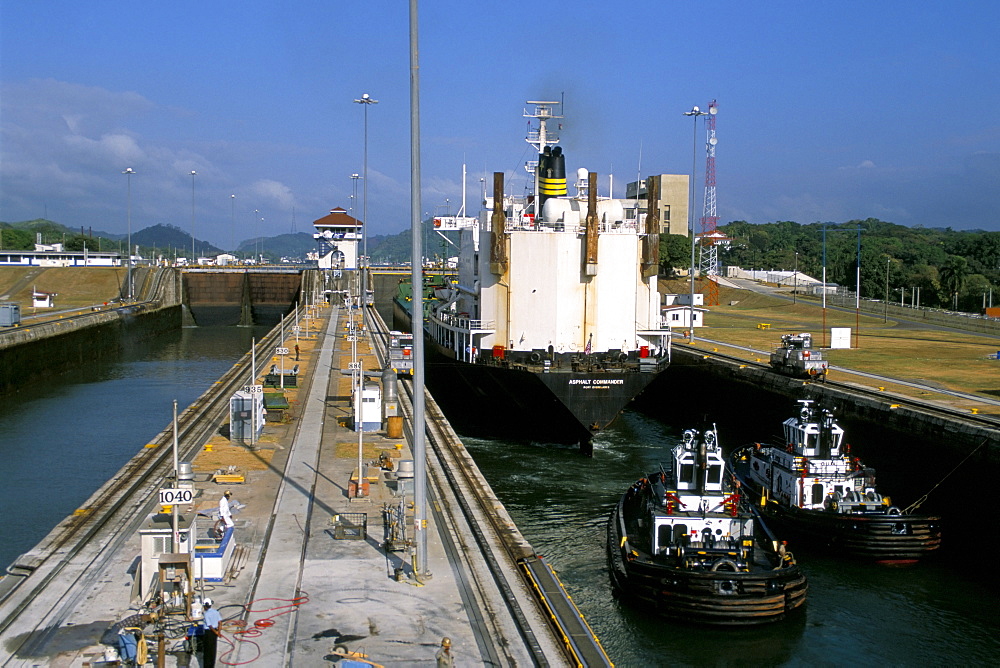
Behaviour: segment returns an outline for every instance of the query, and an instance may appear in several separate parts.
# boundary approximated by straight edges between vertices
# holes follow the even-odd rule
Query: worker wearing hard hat
[[[450,668],[453,664],[453,658],[451,652],[451,641],[449,637],[443,637],[440,644],[440,648],[436,654],[436,660],[438,668]]]
[[[220,499],[219,504],[219,514],[220,518],[224,523],[227,531],[234,527],[230,505],[231,491],[226,490],[224,494]]]
[[[211,598],[205,598],[203,602],[204,606],[204,619],[205,631],[202,642],[203,650],[203,659],[201,664],[203,668],[214,668],[216,656],[218,638],[221,634],[221,615],[213,606],[213,602]]]

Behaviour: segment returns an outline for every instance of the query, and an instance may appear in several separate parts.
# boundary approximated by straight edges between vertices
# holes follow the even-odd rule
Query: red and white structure
[[[705,280],[703,291],[706,297],[706,305],[719,305],[719,290],[716,278],[719,274],[718,245],[716,198],[716,180],[715,151],[717,143],[716,132],[717,103],[714,99],[709,105],[706,120],[706,157],[704,204],[703,215],[701,219],[701,232],[698,238],[700,253],[699,267],[701,275]]]

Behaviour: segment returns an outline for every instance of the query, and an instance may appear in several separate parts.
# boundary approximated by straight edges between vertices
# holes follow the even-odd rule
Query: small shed
[[[15,302],[4,302],[0,304],[0,327],[8,327],[17,326],[21,323],[20,310],[20,305]]]
[[[708,309],[686,306],[670,306],[662,309],[662,321],[664,325],[674,330],[681,328],[687,328],[691,326],[692,318],[694,327],[703,327],[705,314]]]
[[[35,289],[32,294],[33,303],[33,307],[38,308],[50,308],[54,306],[54,297],[57,296],[57,293],[46,292]]]

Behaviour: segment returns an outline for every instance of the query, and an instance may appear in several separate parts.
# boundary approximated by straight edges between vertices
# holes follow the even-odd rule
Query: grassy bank
[[[847,327],[852,329],[852,349],[823,350],[832,365],[922,383],[935,388],[948,389],[995,398],[1000,397],[1000,360],[990,358],[1000,350],[1000,341],[993,337],[940,329],[918,324],[885,322],[880,318],[827,308],[825,318],[826,328]],[[782,298],[736,289],[720,288],[720,305],[709,307],[705,327],[698,330],[696,336],[734,346],[740,346],[768,352],[779,345],[782,334],[811,332],[815,347],[823,347],[824,309],[813,303],[794,302]],[[960,408],[982,412],[1000,414],[1000,409],[935,393],[898,385],[881,383],[886,390],[941,402]],[[880,383],[833,370],[830,377],[839,381],[875,386]],[[766,362],[768,356],[730,349],[719,351]],[[670,291],[685,292],[690,288],[679,282],[666,282],[663,287]],[[700,346],[713,346],[701,341]]]

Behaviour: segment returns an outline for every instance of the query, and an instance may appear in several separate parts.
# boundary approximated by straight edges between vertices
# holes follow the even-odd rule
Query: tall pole
[[[367,194],[368,172],[368,107],[373,104],[377,104],[378,100],[372,99],[369,94],[365,92],[360,99],[354,99],[355,103],[363,104],[364,110],[364,143],[363,172],[364,176],[363,193],[362,248],[362,259],[358,264],[361,275],[361,301],[362,329],[365,325],[365,316],[367,285],[367,239],[368,235],[367,222]]]
[[[190,173],[192,178],[192,193],[191,224],[192,261],[196,263],[197,257],[195,253],[195,238],[194,234],[195,216],[195,181],[196,171],[192,170]]]
[[[690,116],[694,119],[693,130],[693,145],[691,179],[689,189],[688,227],[691,238],[691,258],[689,274],[690,282],[689,343],[694,343],[695,310],[694,305],[695,283],[695,250],[696,238],[693,213],[694,209],[694,189],[696,176],[697,134],[697,117],[709,113],[700,111],[699,106],[693,106],[691,111],[683,112],[685,116]]]
[[[420,150],[418,17],[417,0],[409,0],[410,92],[411,203],[411,267],[412,307],[411,320],[413,332],[414,374],[413,395],[414,513],[415,551],[413,561],[413,571],[416,578],[425,578],[431,575],[427,567],[427,532],[426,457],[424,411],[425,407],[424,386],[424,362],[422,266],[423,246],[420,232],[421,222],[421,173]]]
[[[133,298],[132,277],[131,236],[131,195],[130,180],[132,175],[136,173],[131,167],[121,172],[127,176],[127,236],[128,240],[127,259],[127,288],[126,292],[128,300],[131,302]]]
[[[173,446],[172,450],[174,470],[174,487],[179,488],[178,436],[178,423],[177,402],[176,398],[173,402]],[[180,552],[180,547],[178,519],[178,503],[175,501],[172,505],[172,523],[174,552]]]
[[[886,271],[885,288],[884,311],[884,322],[888,323],[887,322],[887,313],[888,297],[889,275],[889,270],[890,266],[891,258],[887,257]]]
[[[826,313],[827,291],[826,268],[827,270],[826,241],[826,235],[827,229],[825,224],[822,229],[822,257],[823,261],[822,278],[823,287],[822,300],[822,311],[823,347],[827,347],[826,330]]]
[[[855,339],[855,348],[858,348],[860,343],[860,261],[861,239],[861,226],[856,229],[858,233],[857,242],[856,267],[856,316]]]
[[[795,255],[795,259],[793,277],[793,304],[797,303],[796,302],[797,290],[797,271],[798,253],[796,250]]]
[[[233,254],[235,257],[237,248],[236,236],[235,213],[235,201],[236,197],[235,194],[231,194],[231,246]]]

